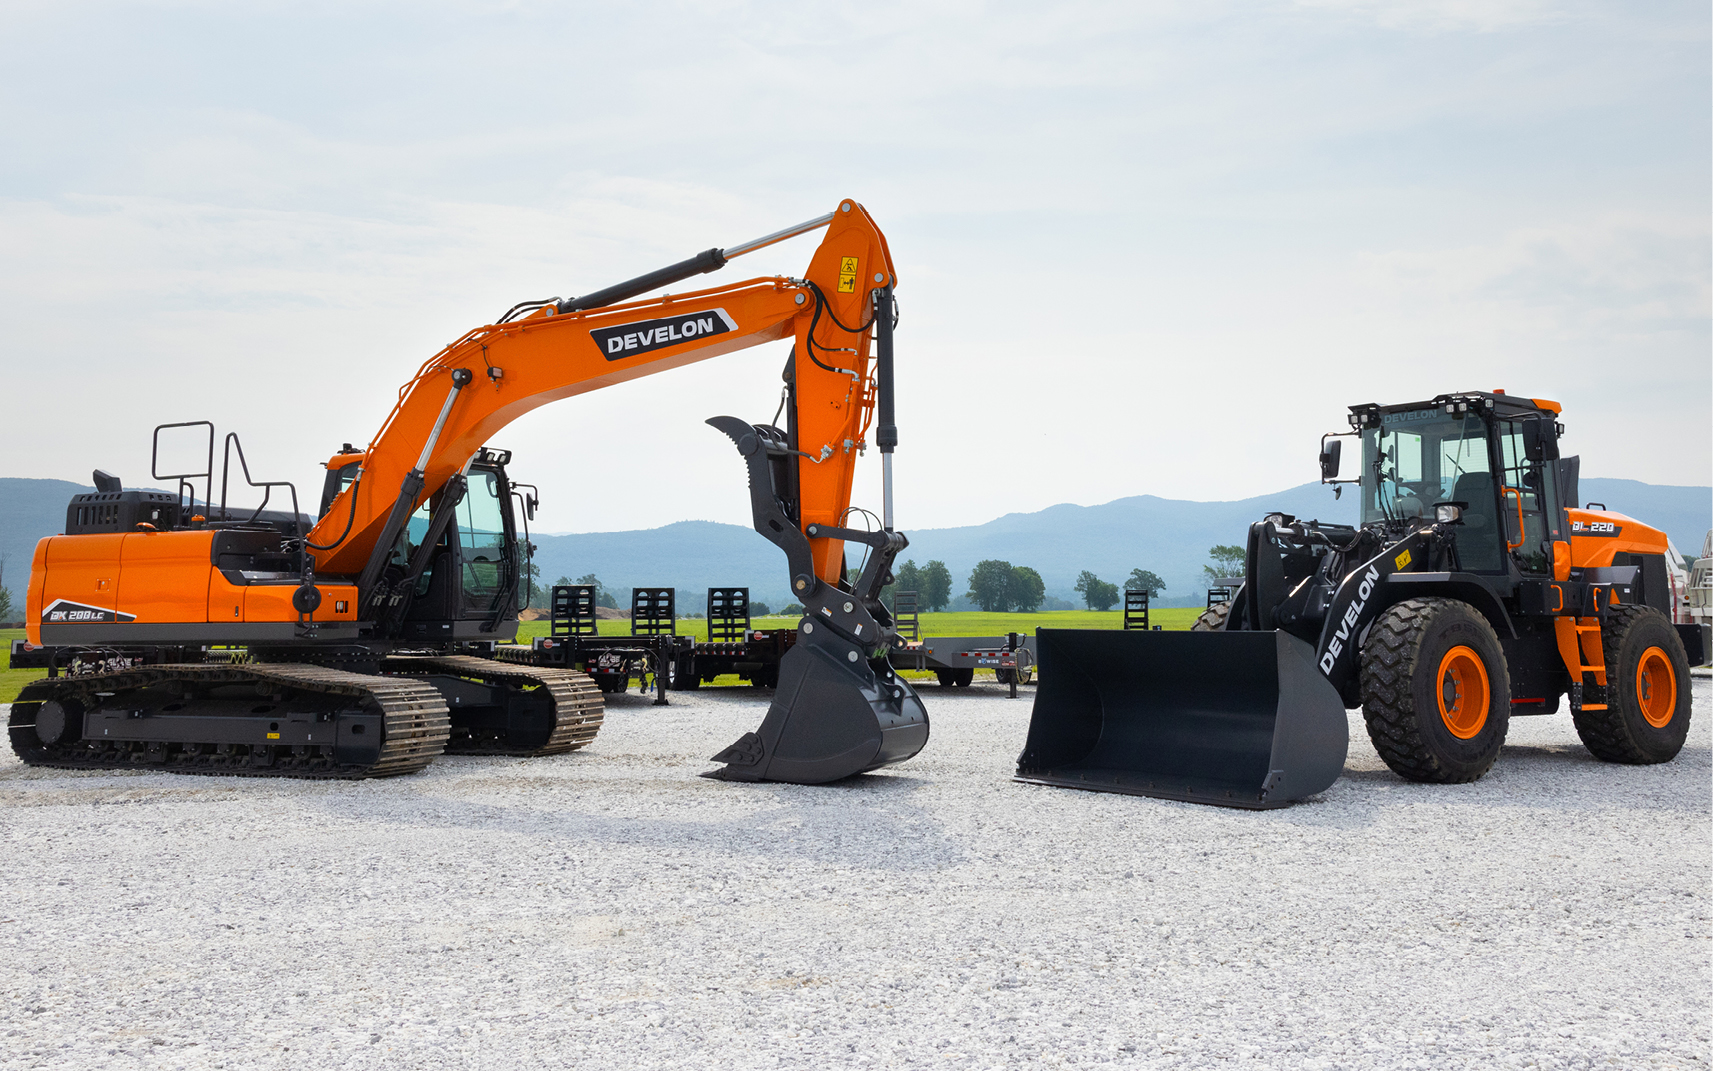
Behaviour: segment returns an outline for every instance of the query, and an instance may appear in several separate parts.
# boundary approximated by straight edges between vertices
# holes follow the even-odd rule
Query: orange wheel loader
[[[1597,759],[1623,763],[1669,762],[1683,746],[1692,710],[1688,668],[1706,658],[1706,627],[1672,622],[1665,533],[1629,517],[1578,501],[1579,458],[1559,456],[1559,404],[1495,391],[1445,394],[1426,401],[1350,407],[1350,430],[1322,438],[1322,482],[1359,485],[1361,518],[1355,527],[1271,514],[1250,527],[1243,581],[1228,602],[1213,605],[1188,633],[1039,630],[1037,653],[1040,683],[1016,777],[1021,781],[1250,808],[1276,807],[1327,789],[1343,770],[1348,741],[1346,709],[1361,706],[1370,739],[1389,768],[1418,782],[1467,782],[1481,777],[1497,760],[1511,716],[1556,714],[1565,696],[1579,737]],[[1355,479],[1338,479],[1344,435],[1361,441],[1361,473]]]
[[[331,456],[316,520],[301,516],[290,484],[252,480],[235,435],[223,440],[219,501],[214,502],[216,434],[206,421],[158,427],[151,475],[173,491],[123,490],[120,480],[97,471],[97,490],[70,503],[65,533],[38,542],[27,595],[27,638],[12,663],[47,667],[48,678],[26,686],[10,710],[10,744],[30,765],[313,777],[368,777],[417,771],[442,752],[544,755],[577,749],[595,737],[604,713],[599,689],[582,672],[494,660],[495,645],[515,638],[535,497],[518,493],[506,473],[511,456],[486,444],[510,422],[541,405],[762,343],[790,339],[783,427],[712,418],[746,459],[756,529],[784,550],[804,616],[764,722],[716,758],[726,779],[822,783],[909,759],[926,744],[929,720],[915,693],[885,662],[896,635],[879,594],[906,539],[892,528],[894,266],[884,237],[862,205],[846,199],[827,215],[739,246],[708,252],[580,298],[523,302],[443,349],[412,375],[370,443]],[[824,227],[825,235],[802,278],[768,277],[638,302],[638,296],[722,267],[730,259]],[[848,529],[853,472],[877,412],[885,482],[884,528]],[[197,436],[195,471],[160,468],[161,434]],[[226,507],[230,480],[262,489],[262,507],[247,512]],[[853,584],[844,577],[845,542],[867,545],[867,568]],[[289,511],[264,509],[276,493],[292,503]]]

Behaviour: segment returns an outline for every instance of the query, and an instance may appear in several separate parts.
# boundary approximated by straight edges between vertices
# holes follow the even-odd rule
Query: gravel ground
[[[335,784],[33,770],[1,757],[0,1068],[996,1067],[1039,1063],[1198,1068],[1707,1067],[1709,1060],[1710,681],[1697,678],[1691,743],[1674,764],[1640,768],[1601,765],[1582,751],[1567,716],[1519,719],[1495,772],[1473,786],[1410,786],[1384,770],[1354,715],[1347,775],[1319,799],[1262,814],[1010,783],[1030,708],[991,685],[947,695],[928,689],[935,736],[922,756],[897,769],[831,787],[739,786],[697,778],[707,757],[761,720],[755,693],[676,695],[666,710],[621,696],[590,751],[548,760],[449,758],[408,779]]]

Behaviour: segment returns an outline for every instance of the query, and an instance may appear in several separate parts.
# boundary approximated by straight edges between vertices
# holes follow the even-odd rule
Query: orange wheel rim
[[[1491,701],[1489,678],[1482,660],[1474,650],[1466,646],[1456,646],[1445,653],[1440,664],[1437,677],[1437,698],[1442,721],[1454,737],[1466,740],[1476,737],[1486,725]]]
[[[1668,655],[1656,645],[1647,649],[1642,656],[1637,669],[1636,692],[1638,705],[1645,720],[1654,728],[1665,728],[1674,717],[1676,698],[1675,672]]]

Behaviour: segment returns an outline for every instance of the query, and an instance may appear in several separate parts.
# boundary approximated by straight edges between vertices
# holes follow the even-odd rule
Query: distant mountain
[[[1030,514],[1009,514],[978,526],[906,531],[912,543],[903,556],[922,564],[934,558],[948,563],[958,593],[977,561],[994,557],[1039,570],[1051,595],[1074,600],[1075,577],[1086,568],[1117,584],[1138,567],[1154,571],[1167,582],[1164,603],[1200,603],[1202,596],[1201,567],[1212,544],[1243,542],[1248,524],[1274,511],[1334,522],[1353,523],[1356,507],[1353,494],[1336,501],[1326,486],[1307,484],[1271,494],[1229,502],[1197,502],[1138,495],[1095,506],[1058,505]],[[700,610],[706,587],[748,585],[754,597],[777,606],[790,601],[783,555],[748,527],[703,521],[684,521],[649,530],[534,536],[542,581],[595,573],[621,600],[632,586],[672,586],[679,589],[681,610]],[[1664,528],[1682,552],[1696,554],[1713,519],[1713,488],[1651,485],[1631,480],[1587,478],[1581,481],[1581,497]],[[93,489],[58,480],[0,479],[0,553],[6,557],[5,584],[21,597],[36,540],[61,531],[70,495]]]
[[[1033,513],[1009,514],[978,526],[906,531],[911,542],[903,557],[921,563],[942,559],[953,574],[956,593],[978,561],[993,557],[1039,570],[1050,594],[1075,601],[1075,577],[1086,568],[1118,584],[1135,568],[1150,569],[1167,582],[1162,604],[1197,604],[1204,598],[1201,566],[1211,545],[1243,543],[1249,524],[1272,511],[1338,523],[1355,523],[1358,508],[1353,493],[1334,500],[1332,489],[1313,482],[1272,494],[1228,502],[1198,502],[1137,495],[1096,506],[1058,505]],[[782,555],[749,528],[696,520],[643,531],[536,537],[543,580],[592,572],[620,596],[632,586],[676,586],[686,608],[711,585],[748,585],[753,597],[775,603],[788,599]],[[1631,480],[1587,478],[1581,481],[1582,497],[1664,528],[1682,552],[1696,554],[1713,519],[1713,488],[1651,485]]]

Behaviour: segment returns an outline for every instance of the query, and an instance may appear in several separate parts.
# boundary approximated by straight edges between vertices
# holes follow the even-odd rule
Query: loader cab
[[[1552,573],[1553,541],[1565,539],[1564,495],[1559,476],[1557,404],[1492,393],[1445,394],[1430,401],[1391,406],[1353,406],[1350,421],[1362,438],[1361,517],[1363,526],[1384,529],[1391,539],[1435,520],[1438,506],[1458,505],[1460,515],[1453,525],[1458,568],[1466,572],[1539,576]]]

